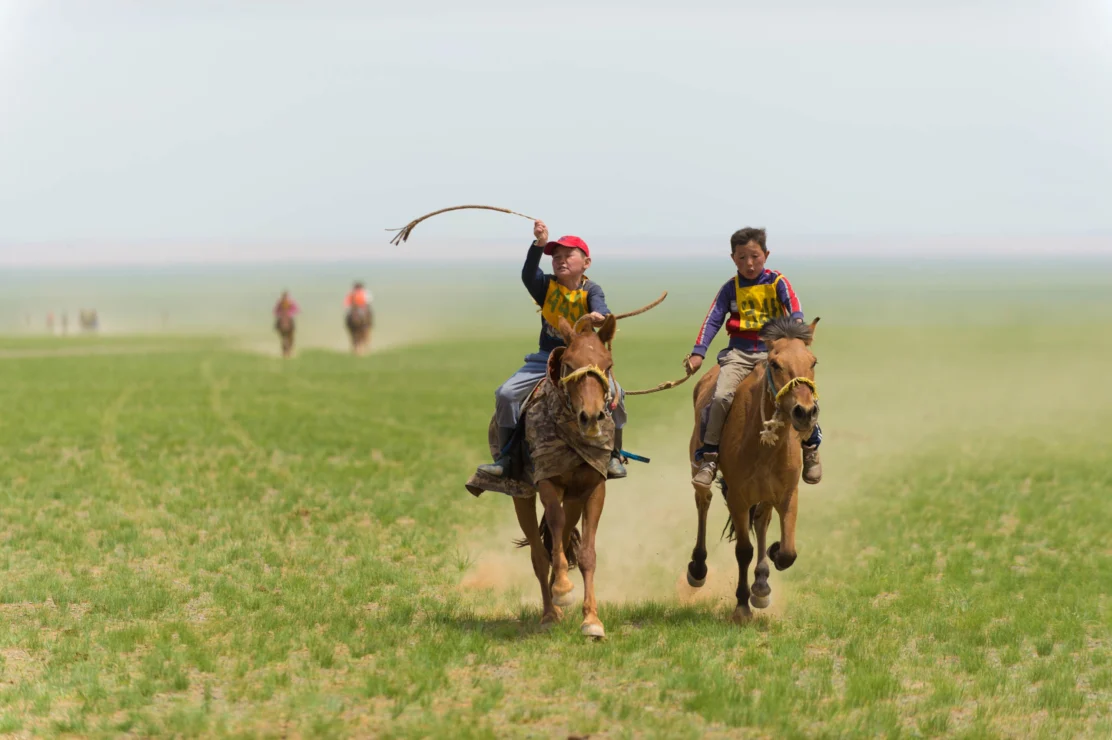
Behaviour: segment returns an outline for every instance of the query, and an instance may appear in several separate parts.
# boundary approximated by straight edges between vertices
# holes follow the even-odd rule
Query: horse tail
[[[580,545],[581,537],[578,527],[573,527],[570,540],[570,546],[565,553],[569,569],[576,568],[578,561],[578,553]],[[543,514],[539,526],[543,544],[551,560],[553,553],[553,535]],[[521,538],[514,541],[515,547],[522,548],[529,546],[528,538]]]

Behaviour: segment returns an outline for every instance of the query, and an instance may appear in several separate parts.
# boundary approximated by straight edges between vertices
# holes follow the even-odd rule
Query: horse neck
[[[750,449],[746,449],[743,454],[751,454],[755,451],[777,454],[787,451],[789,442],[796,432],[788,421],[781,419],[783,425],[777,430],[778,440],[770,446],[760,442],[760,433],[763,428],[762,417],[771,421],[776,411],[775,403],[767,391],[766,369],[761,365],[750,377],[756,376],[748,389],[748,403],[744,405],[746,416],[741,445],[745,446],[747,441]],[[734,407],[738,406],[735,399]]]

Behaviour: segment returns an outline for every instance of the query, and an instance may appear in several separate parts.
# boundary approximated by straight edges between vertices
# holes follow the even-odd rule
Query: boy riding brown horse
[[[787,316],[769,321],[759,333],[768,355],[738,386],[724,423],[717,464],[730,517],[728,528],[736,538],[735,554],[740,571],[734,620],[739,622],[752,616],[750,606],[763,609],[769,605],[769,558],[779,571],[790,567],[796,559],[795,535],[799,483],[804,461],[801,441],[809,438],[818,424],[818,390],[814,380],[816,360],[810,349],[818,319],[804,325]],[[706,522],[711,499],[710,489],[694,483],[698,517],[697,541],[686,573],[690,586],[701,587],[707,575]],[[711,402],[720,368],[715,366],[699,381],[694,394],[695,423],[688,450],[693,456],[701,441],[702,410]],[[766,536],[773,509],[780,515],[781,541],[766,549]],[[748,568],[755,552],[748,535],[751,528],[757,538],[757,563],[751,590],[748,583]]]
[[[478,470],[466,484],[476,496],[484,490],[499,490],[513,495],[516,514],[531,554],[534,571],[541,588],[543,611],[541,623],[547,625],[563,619],[562,607],[570,604],[574,587],[568,576],[571,557],[576,559],[584,581],[582,634],[599,639],[606,634],[598,613],[594,587],[596,533],[605,501],[607,472],[614,443],[613,393],[609,379],[612,374],[612,358],[608,346],[615,335],[617,320],[608,314],[596,334],[587,315],[573,325],[559,317],[556,328],[567,347],[555,347],[548,357],[547,372],[521,411],[525,418],[525,440],[529,469],[512,481],[507,470],[497,477]],[[492,419],[491,438],[492,453],[499,451],[496,419]],[[540,524],[537,519],[536,502],[538,493],[544,510]],[[577,547],[572,536],[582,520],[582,533]]]

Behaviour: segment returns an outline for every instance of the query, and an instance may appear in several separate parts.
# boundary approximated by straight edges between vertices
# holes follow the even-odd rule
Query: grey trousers
[[[737,349],[724,349],[718,354],[717,358],[720,369],[710,407],[708,421],[703,441],[706,444],[719,445],[721,433],[737,388],[740,384],[753,370],[755,366],[767,358],[767,353],[747,353]]]
[[[503,429],[511,429],[516,426],[520,413],[522,404],[539,381],[543,379],[547,371],[548,353],[533,353],[525,358],[525,364],[499,387],[495,393],[496,406],[495,410],[496,424]],[[612,415],[617,429],[624,428],[627,418],[624,406],[624,391],[611,377],[611,391],[620,400]]]

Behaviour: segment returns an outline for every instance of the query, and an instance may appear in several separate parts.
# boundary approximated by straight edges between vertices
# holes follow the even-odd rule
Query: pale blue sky
[[[660,253],[669,243],[715,244],[740,225],[757,224],[798,240],[824,235],[983,237],[1112,234],[1112,0],[1037,2],[896,2],[664,3],[565,2],[538,7],[522,2],[279,2],[180,0],[0,0],[0,263],[182,258],[329,257],[392,253],[383,230],[437,207],[472,202],[502,205],[547,219],[554,230]],[[464,214],[420,226],[407,249],[439,252],[487,241],[507,250],[531,236],[528,223],[504,216]]]

